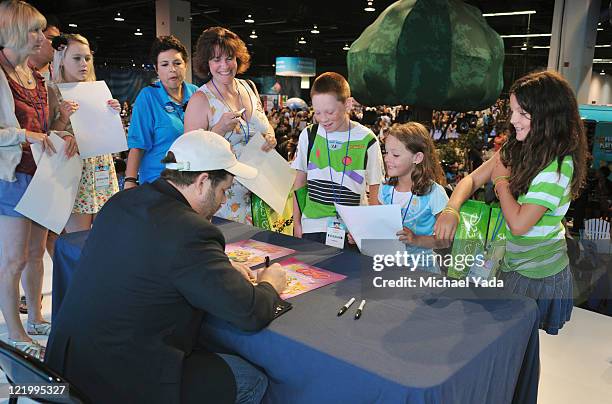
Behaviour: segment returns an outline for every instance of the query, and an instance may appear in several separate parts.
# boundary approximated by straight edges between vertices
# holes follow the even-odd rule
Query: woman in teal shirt
[[[188,56],[186,49],[178,39],[171,35],[159,37],[154,41],[151,52],[151,57],[155,64],[159,80],[153,84],[142,89],[135,102],[128,132],[128,139],[129,153],[125,181],[125,190],[133,187],[140,183],[152,182],[158,178],[164,167],[161,162],[173,141],[184,133],[184,110],[191,96],[198,87],[184,81]]]

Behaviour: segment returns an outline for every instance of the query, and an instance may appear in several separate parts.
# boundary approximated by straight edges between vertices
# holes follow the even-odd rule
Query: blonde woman
[[[28,67],[28,58],[40,52],[45,37],[42,30],[46,25],[46,20],[35,8],[25,2],[12,0],[0,3],[0,89],[0,169],[0,307],[8,328],[8,342],[13,346],[38,359],[43,359],[45,349],[28,335],[48,335],[52,325],[43,318],[40,304],[31,304],[28,311],[27,334],[18,314],[19,286],[20,278],[28,302],[40,302],[44,270],[43,257],[48,230],[13,210],[29,185],[37,168],[29,144],[38,143],[50,154],[56,153],[48,136],[48,110],[47,91],[42,76]],[[75,139],[67,133],[60,133],[66,142],[66,154],[71,157],[76,151]]]
[[[90,229],[95,216],[110,197],[119,191],[118,183],[113,161],[112,155],[106,154],[83,160],[83,168],[81,180],[72,213],[65,228],[67,232],[81,231]],[[92,81],[96,80],[93,64],[93,56],[86,38],[77,34],[63,34],[65,44],[56,50],[53,63],[53,72],[54,84]],[[57,130],[65,130],[71,133],[70,117],[79,107],[77,102],[69,100],[63,100],[60,93],[55,85],[49,85],[49,104],[52,120],[51,128]],[[116,99],[104,101],[112,108],[120,113],[120,104]]]

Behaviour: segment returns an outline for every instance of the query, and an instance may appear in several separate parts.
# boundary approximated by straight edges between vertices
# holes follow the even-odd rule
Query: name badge
[[[345,239],[346,235],[346,227],[340,219],[336,218],[329,218],[327,223],[327,227],[326,240],[325,244],[329,246],[340,248],[344,248]]]
[[[469,271],[467,276],[472,278],[477,277],[484,279],[489,279],[491,275],[491,272],[495,264],[492,258],[488,258],[484,255],[480,254],[479,257],[477,254],[477,257],[484,260],[481,266],[476,261],[472,266]]]
[[[505,250],[505,245],[503,241],[498,240],[498,241],[492,244],[488,250],[480,250],[474,255],[477,259],[469,270],[468,276],[473,278],[478,276],[482,279],[490,279],[496,276],[500,266]]]
[[[110,185],[110,170],[109,166],[98,166],[95,170],[94,176],[95,180],[95,189],[101,189],[108,188]]]

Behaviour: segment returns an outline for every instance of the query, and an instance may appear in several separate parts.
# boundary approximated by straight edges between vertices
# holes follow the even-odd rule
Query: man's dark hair
[[[42,30],[44,31],[49,27],[55,27],[61,32],[62,29],[60,20],[59,19],[56,15],[52,14],[48,15],[44,15],[47,21],[46,27]]]
[[[179,186],[188,186],[194,183],[197,177],[203,173],[207,173],[211,182],[211,187],[215,188],[219,183],[227,179],[227,176],[232,174],[223,169],[219,170],[203,171],[181,171],[166,168],[161,173],[160,177]],[[172,163],[176,163],[176,159],[173,153],[170,150],[162,161],[162,164]]]

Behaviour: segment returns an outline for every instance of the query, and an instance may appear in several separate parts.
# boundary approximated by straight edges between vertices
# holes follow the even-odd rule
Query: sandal
[[[41,361],[43,361],[45,353],[45,348],[36,341],[35,340],[27,341],[15,341],[11,339],[8,339],[8,343],[13,347],[23,352],[27,355],[31,356]]]
[[[27,328],[26,330],[29,335],[42,335],[46,336],[50,335],[51,329],[51,323],[47,322],[37,323],[33,323],[28,320],[27,323]]]
[[[22,314],[27,314],[28,312],[27,304],[25,295],[20,297],[19,308],[19,312]]]
[[[20,298],[19,305],[19,312],[22,314],[28,314],[28,310],[26,298],[25,296],[21,296]],[[41,295],[41,309],[42,307],[42,302],[44,295]]]

